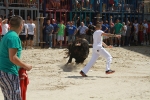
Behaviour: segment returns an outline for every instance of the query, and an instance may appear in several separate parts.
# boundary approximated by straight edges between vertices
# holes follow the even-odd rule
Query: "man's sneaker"
[[[80,71],[80,73],[82,76],[83,77],[87,77],[87,75],[82,71]]]
[[[106,74],[111,74],[115,72],[114,70],[108,70],[107,69]]]

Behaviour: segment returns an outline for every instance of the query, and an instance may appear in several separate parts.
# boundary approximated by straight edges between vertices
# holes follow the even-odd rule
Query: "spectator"
[[[134,28],[134,35],[135,45],[137,45],[138,41],[138,37],[139,25],[138,27],[139,23],[138,25],[137,20],[135,20],[134,24],[133,22]]]
[[[100,29],[107,34],[108,32],[108,29],[103,22],[104,21],[101,21],[101,25],[102,29]],[[103,40],[107,45],[106,41],[108,37],[107,36],[103,36]],[[107,33],[106,33],[106,32],[107,32]]]
[[[87,39],[89,43],[89,44],[93,44],[93,34],[95,30],[95,27],[92,23],[91,21],[88,27],[87,38]]]
[[[47,24],[45,28],[46,34],[46,44],[50,43],[49,44],[49,49],[53,48],[52,47],[52,42],[53,42],[52,38],[52,34],[54,30],[54,27],[50,24],[50,20],[47,20]]]
[[[124,23],[123,21],[122,25],[123,25],[121,34],[122,33],[121,35],[122,45],[123,46],[125,46],[126,36],[127,26],[125,25],[125,21]]]
[[[69,26],[68,27],[68,42],[69,44],[73,42],[75,40],[75,36],[76,30],[77,28],[74,26],[72,21],[71,21]]]
[[[114,7],[113,9],[114,4],[114,0],[109,0],[109,10],[112,11],[113,11]]]
[[[114,24],[111,20],[109,27],[109,33],[114,34],[113,31],[114,33]],[[113,45],[113,41],[114,37],[109,37],[109,42],[112,47]]]
[[[7,33],[9,29],[9,25],[7,23],[8,19],[4,19],[1,24],[2,26],[2,37]]]
[[[108,33],[109,29],[108,21],[106,20],[104,24],[106,28],[105,33]],[[105,38],[104,42],[108,45],[109,39],[110,38],[105,36]]]
[[[119,24],[119,20],[118,18],[114,27],[114,34],[119,35],[121,35],[121,31],[123,26],[120,22]],[[117,46],[118,43],[120,48],[121,42],[121,41],[120,37],[115,37],[115,45],[113,46]],[[120,43],[117,42],[118,40],[119,42]]]
[[[93,10],[94,10],[93,6],[94,4],[94,0],[90,0],[90,9]]]
[[[76,35],[78,36],[76,37],[81,38],[86,38],[86,32],[88,31],[88,27],[84,25],[84,22],[81,22],[81,26],[79,26],[77,30],[79,31],[76,31],[80,33]]]
[[[140,45],[143,45],[143,32],[144,28],[142,22],[140,22],[138,26],[139,31],[138,29],[139,33],[138,31],[138,40],[140,41],[138,41]]]
[[[103,8],[102,6],[103,12],[105,12],[107,11],[107,0],[102,0],[103,6],[102,4]]]
[[[33,40],[36,35],[36,28],[35,24],[34,24],[32,19],[30,19],[30,23],[28,23],[28,28],[27,41],[27,47],[29,44],[30,41],[30,48],[33,49]]]
[[[147,20],[144,20],[143,27],[144,28],[143,33],[144,37],[143,35],[143,42],[147,42],[146,43],[147,46],[148,37],[147,33],[148,29],[148,25],[146,21]]]
[[[24,23],[26,22],[23,20],[23,29],[19,35],[20,41],[21,39],[23,49],[26,49],[26,39],[28,31],[28,25]]]
[[[52,19],[52,26],[54,27],[53,36],[53,45],[54,49],[56,46],[56,42],[58,30],[58,25],[56,24],[56,20],[54,19]]]
[[[134,35],[135,29],[133,23],[131,21],[130,25],[131,29],[130,42],[133,42],[134,40]]]
[[[129,21],[127,24],[126,39],[126,45],[130,46],[131,38],[131,26]]]
[[[66,35],[65,33],[66,41],[67,42],[68,41],[69,43],[68,38],[69,30],[70,22],[68,20],[65,31]]]
[[[59,25],[58,23],[58,34],[57,39],[60,45],[60,50],[62,47],[62,42],[64,39],[64,34],[66,25],[65,27],[63,19]]]

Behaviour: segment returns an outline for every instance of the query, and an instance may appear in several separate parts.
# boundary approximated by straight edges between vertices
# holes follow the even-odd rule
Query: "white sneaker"
[[[121,47],[121,45],[118,46]]]
[[[52,49],[50,46],[48,49]]]

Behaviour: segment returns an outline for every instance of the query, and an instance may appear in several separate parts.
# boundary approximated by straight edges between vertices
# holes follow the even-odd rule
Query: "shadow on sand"
[[[142,54],[146,56],[150,57],[150,46],[129,46],[131,47],[124,46],[126,47],[122,47],[122,48],[135,52]]]

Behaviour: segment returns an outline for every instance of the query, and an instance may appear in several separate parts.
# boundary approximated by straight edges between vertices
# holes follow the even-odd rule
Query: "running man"
[[[92,57],[90,61],[88,63],[80,72],[80,73],[83,77],[87,77],[87,75],[86,75],[89,70],[94,64],[99,57],[100,55],[104,57],[104,59],[105,57],[107,61],[106,62],[106,74],[111,74],[115,72],[115,71],[110,69],[110,64],[112,61],[112,57],[109,53],[109,52],[106,51],[103,47],[103,46],[108,47],[110,46],[104,46],[107,45],[103,42],[102,37],[102,36],[106,36],[115,37],[115,35],[113,34],[108,33],[104,33],[101,29],[101,25],[99,24],[96,25],[96,30],[93,35],[93,43],[94,41],[93,46],[93,52]]]

